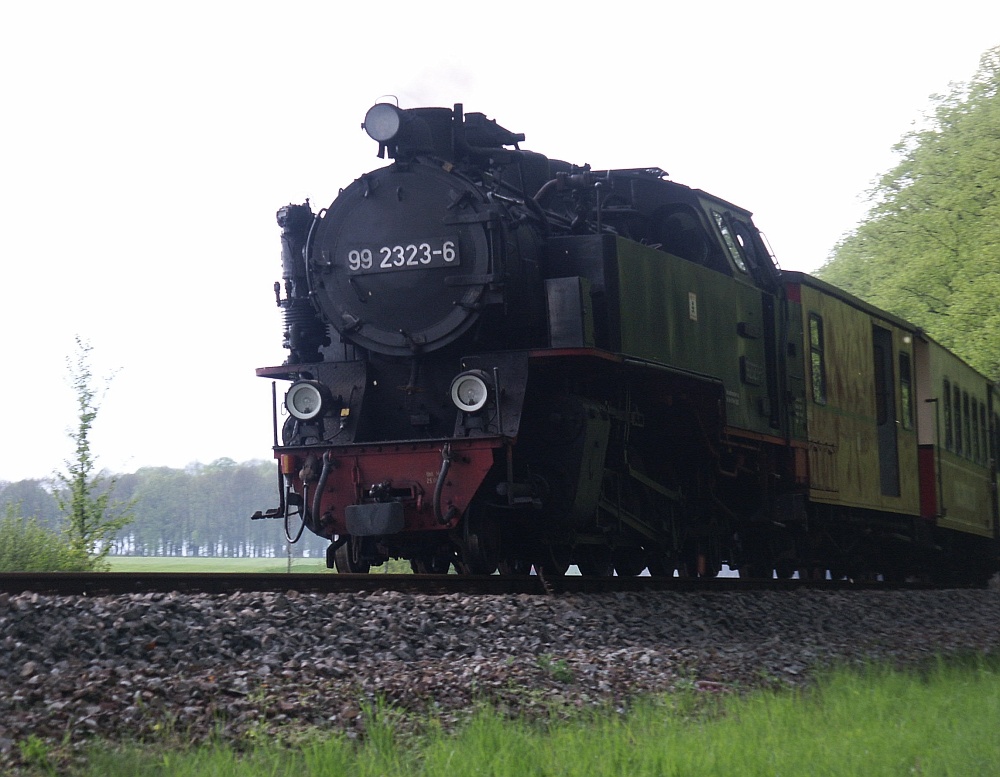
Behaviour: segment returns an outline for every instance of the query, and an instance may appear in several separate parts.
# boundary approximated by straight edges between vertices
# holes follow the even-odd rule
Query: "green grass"
[[[108,556],[111,572],[176,572],[180,573],[215,572],[246,573],[288,572],[288,560],[284,558],[223,558],[197,557]],[[297,558],[292,560],[291,571],[296,572],[327,572],[325,559],[307,559]]]
[[[291,748],[273,744],[243,753],[219,745],[186,751],[130,748],[122,753],[105,748],[92,754],[87,775],[165,777],[310,775],[454,777],[468,775],[524,777],[586,776],[767,777],[806,775],[811,777],[924,775],[993,776],[1000,771],[1000,657],[948,663],[941,661],[919,675],[876,668],[835,672],[810,691],[759,692],[743,697],[686,693],[640,702],[624,715],[610,710],[571,717],[555,715],[547,722],[508,720],[484,707],[456,734],[447,733],[433,720],[424,722],[422,736],[400,735],[392,711],[377,712],[368,722],[365,739],[356,742],[338,734],[320,734]]]
[[[240,558],[108,556],[111,572],[171,572],[184,573],[213,572],[236,573],[280,573],[289,571],[287,558]],[[292,560],[291,571],[298,573],[321,573],[329,571],[323,558],[310,559],[296,558]],[[408,561],[393,559],[385,564],[372,568],[371,574],[407,574],[411,572]]]

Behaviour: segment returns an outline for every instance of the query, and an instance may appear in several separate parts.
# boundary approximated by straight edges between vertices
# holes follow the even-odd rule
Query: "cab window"
[[[733,234],[729,227],[726,219],[720,212],[713,210],[712,213],[713,218],[722,236],[728,252],[739,270],[745,273],[747,272],[747,267]]]
[[[731,274],[731,269],[717,252],[714,257],[710,245],[710,237],[695,213],[688,205],[674,204],[659,208],[651,214],[645,236],[647,244],[689,261]]]

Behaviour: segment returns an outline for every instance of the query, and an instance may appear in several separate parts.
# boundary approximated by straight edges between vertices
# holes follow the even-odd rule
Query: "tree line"
[[[910,320],[993,380],[1000,380],[1000,106],[1000,46],[984,53],[971,81],[953,85],[948,94],[934,97],[934,110],[925,125],[907,134],[893,149],[901,156],[898,164],[880,178],[870,193],[871,208],[866,219],[837,245],[830,261],[817,274],[822,278],[882,308]]]
[[[103,478],[99,496],[106,496],[108,505],[128,505],[132,522],[118,528],[109,539],[108,553],[112,555],[234,557],[283,557],[288,552],[280,520],[249,520],[253,512],[276,506],[278,501],[276,463],[257,461],[238,463],[225,457],[209,464],[193,464],[183,469],[160,467],[143,468],[133,473]],[[50,479],[31,479],[14,482],[0,482],[0,514],[14,509],[24,518],[33,518],[41,526],[54,531],[63,527],[66,518],[59,499],[65,500],[66,485],[57,477]],[[328,542],[305,532],[294,550],[296,556],[322,557]]]

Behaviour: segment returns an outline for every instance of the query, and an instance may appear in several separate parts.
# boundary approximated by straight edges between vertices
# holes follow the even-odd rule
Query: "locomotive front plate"
[[[389,272],[399,270],[459,266],[460,262],[457,237],[427,240],[417,243],[358,247],[348,250],[344,264],[350,273],[356,275],[372,273]]]

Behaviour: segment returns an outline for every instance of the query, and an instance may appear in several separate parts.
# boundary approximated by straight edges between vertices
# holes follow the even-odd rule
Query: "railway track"
[[[540,576],[490,576],[387,574],[364,575],[309,573],[127,573],[102,572],[98,573],[0,573],[0,592],[19,594],[27,591],[49,595],[76,595],[95,596],[159,592],[212,593],[226,594],[241,591],[296,591],[306,593],[341,593],[371,591],[392,591],[430,595],[465,594],[469,595],[508,594],[541,595],[567,593],[600,593],[662,591],[731,591],[820,589],[825,590],[875,590],[930,589],[936,586],[923,583],[895,583],[830,580],[707,578]]]

